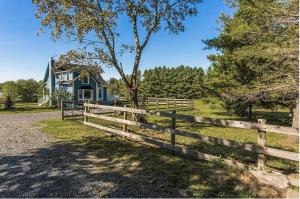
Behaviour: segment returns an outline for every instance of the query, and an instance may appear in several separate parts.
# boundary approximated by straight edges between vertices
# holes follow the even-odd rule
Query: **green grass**
[[[44,130],[58,138],[78,143],[92,148],[92,150],[99,150],[104,157],[122,149],[122,153],[115,157],[117,161],[124,161],[129,164],[137,164],[144,169],[155,170],[154,174],[150,173],[150,182],[161,183],[154,180],[159,176],[167,176],[168,183],[173,182],[184,187],[191,196],[196,197],[243,197],[254,196],[250,194],[246,188],[240,192],[241,196],[226,189],[225,180],[218,182],[221,185],[214,185],[214,180],[208,182],[205,180],[206,174],[210,175],[209,169],[221,168],[227,172],[227,168],[219,165],[214,162],[204,162],[194,161],[188,158],[179,156],[172,156],[168,153],[164,151],[146,147],[135,143],[105,136],[100,130],[94,128],[90,128],[78,123],[70,121],[46,121],[44,124]],[[243,143],[257,144],[257,131],[244,129],[219,127],[202,124],[195,124],[177,120],[176,129],[237,141]],[[176,143],[210,154],[230,159],[234,159],[249,164],[256,164],[257,154],[211,143],[204,142],[194,139],[180,136],[176,136]],[[179,111],[178,113],[224,119],[247,120],[227,113],[219,103],[211,104],[207,104],[198,99],[195,103],[195,110],[189,111]],[[283,135],[284,134],[267,133],[267,146],[294,152],[298,152],[299,146],[298,141],[298,137]],[[275,110],[255,109],[253,114],[257,117],[266,117],[268,124],[289,125],[288,110]],[[280,170],[287,174],[292,173],[298,173],[299,168],[297,162],[272,157],[268,156],[267,161],[268,167]],[[168,142],[170,141],[170,135],[166,133],[164,134],[152,131],[129,126],[129,130],[136,133],[150,136]],[[148,116],[147,121],[156,125],[167,126],[171,126],[171,119],[157,116]],[[90,122],[97,123],[118,128],[122,128],[121,124],[90,118]],[[234,178],[235,184],[240,184],[239,178]],[[122,114],[116,117],[122,118]],[[197,179],[195,182],[190,179]],[[153,175],[157,172],[157,176]],[[161,191],[159,187],[156,188]],[[131,118],[129,114],[128,118]]]
[[[94,158],[99,160],[108,159],[110,161],[102,161],[94,165],[99,173],[105,173],[112,172],[117,173],[122,176],[131,176],[132,179],[124,180],[122,185],[131,189],[134,187],[134,191],[138,192],[144,189],[139,186],[145,184],[151,188],[152,193],[156,193],[163,197],[182,197],[178,191],[183,191],[190,197],[257,197],[255,193],[251,192],[249,187],[243,183],[240,175],[237,171],[215,162],[198,161],[182,156],[176,156],[172,155],[167,151],[150,147],[126,140],[119,137],[111,137],[106,135],[101,131],[94,128],[88,127],[74,121],[69,121],[49,120],[42,123],[43,127],[43,131],[59,139],[76,143],[90,151],[98,153]],[[139,183],[135,186],[135,180]],[[151,195],[149,192],[147,195]]]
[[[4,109],[4,105],[2,103],[0,109],[0,114],[9,114],[26,113],[43,112],[53,111],[57,111],[57,108],[41,106],[42,107],[37,106],[37,103],[16,103],[13,109],[12,110],[8,110]]]
[[[218,127],[204,124],[192,124],[191,122],[177,121],[176,129],[210,136],[232,140],[243,143],[249,143],[256,144],[258,135],[256,130],[252,130],[233,128]],[[227,158],[232,158],[248,164],[255,164],[257,159],[257,154],[211,143],[204,142],[194,139],[178,136],[176,138],[176,143],[188,146],[203,152]],[[247,120],[247,119],[228,114],[220,103],[210,104],[205,103],[201,100],[195,100],[195,109],[191,111],[179,111],[178,113],[182,114],[208,117],[222,119]],[[298,152],[299,146],[298,141],[298,137],[281,134],[271,133],[267,133],[267,146],[294,152]],[[259,117],[266,118],[268,124],[289,125],[288,110],[280,110],[254,109],[253,113],[255,117]],[[268,156],[267,163],[270,168],[282,170],[286,173],[291,173],[298,172],[299,168],[297,162],[272,157]],[[148,116],[146,120],[150,123],[157,124],[163,126],[171,126],[171,119],[157,116]],[[166,141],[170,141],[170,136],[166,134],[160,134],[151,132],[153,136]],[[139,131],[141,133],[146,134],[150,132]],[[253,121],[255,121],[254,117]]]
[[[247,143],[256,144],[258,135],[256,130],[252,130],[233,128],[218,127],[204,124],[194,124],[188,122],[177,120],[176,127],[179,130],[190,132],[197,133],[214,137],[232,140],[242,143]],[[241,150],[212,143],[205,142],[195,139],[180,136],[176,136],[176,143],[210,154],[230,159],[234,159],[247,164],[256,164],[257,158],[257,153],[250,152]],[[207,104],[200,100],[195,100],[195,109],[191,111],[177,111],[181,114],[201,116],[223,119],[246,120],[245,118],[240,118],[236,116],[228,114],[221,105],[220,103],[212,104]],[[267,146],[294,152],[298,152],[299,146],[298,141],[298,137],[281,134],[271,133],[267,133]],[[257,117],[267,118],[268,123],[281,125],[286,124],[285,122],[288,121],[288,114],[287,110],[277,110],[275,111],[263,109],[255,109],[253,114]],[[267,163],[270,168],[280,170],[286,173],[293,173],[298,172],[299,168],[297,162],[268,156]],[[140,128],[130,126],[129,129],[133,132],[144,135],[149,135],[158,139],[168,142],[170,141],[170,135],[166,133],[158,133],[151,130],[139,129]],[[171,125],[171,119],[169,118],[157,116],[147,116],[147,120],[149,123],[167,127]],[[90,121],[112,127],[121,128],[123,124],[119,124],[98,119],[90,118]],[[117,117],[123,117],[121,115]]]

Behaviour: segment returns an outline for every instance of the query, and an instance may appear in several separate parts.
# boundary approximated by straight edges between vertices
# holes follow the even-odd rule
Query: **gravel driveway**
[[[71,143],[61,142],[52,138],[41,132],[39,122],[43,120],[59,118],[59,112],[45,112],[41,113],[13,114],[6,114],[0,115],[0,197],[90,197],[105,196],[108,191],[112,192],[114,188],[112,181],[116,181],[119,176],[109,176],[110,180],[102,181],[108,178],[105,176],[95,175],[88,169],[94,162],[94,160],[88,161],[91,155],[93,155]],[[87,157],[84,155],[90,155]]]
[[[185,194],[177,193],[181,190],[175,190],[173,194],[162,192],[151,191],[151,188],[146,181],[141,182],[140,178],[140,174],[124,175],[119,175],[123,168],[131,169],[130,166],[115,163],[110,157],[104,157],[100,158],[96,151],[89,151],[77,144],[56,140],[41,132],[40,120],[59,118],[59,112],[46,112],[41,113],[14,114],[0,115],[0,197],[22,197],[26,198],[39,197],[139,197],[176,197],[185,196]],[[102,172],[107,168],[108,172]]]
[[[9,155],[14,155],[23,153],[33,149],[36,149],[50,146],[50,143],[55,141],[54,139],[40,132],[40,128],[38,124],[41,120],[54,119],[59,118],[60,115],[59,112],[42,112],[38,113],[14,114],[0,114],[0,155],[1,157]]]

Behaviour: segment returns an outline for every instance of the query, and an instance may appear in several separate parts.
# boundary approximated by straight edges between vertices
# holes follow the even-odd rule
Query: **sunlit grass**
[[[176,197],[181,196],[179,191],[184,192],[190,197],[253,197],[256,195],[250,192],[247,186],[242,183],[238,172],[235,170],[214,162],[196,161],[190,158],[184,156],[174,155],[167,151],[150,147],[118,137],[112,137],[105,134],[104,132],[94,128],[85,126],[77,122],[73,121],[50,120],[42,122],[42,126],[43,131],[63,141],[70,141],[86,147],[90,150],[97,153],[96,159],[109,159],[110,164],[102,163],[95,164],[96,169],[100,172],[116,172],[123,176],[131,176],[138,175],[138,182],[149,185],[152,191],[159,193],[163,196],[167,197]],[[131,180],[127,186],[133,186]],[[238,190],[234,189],[237,186],[242,188]]]
[[[42,112],[55,111],[59,110],[57,108],[41,106],[37,106],[37,103],[16,103],[13,109],[8,110],[4,108],[4,104],[1,104],[0,110],[0,114],[8,114],[25,113],[29,113]]]

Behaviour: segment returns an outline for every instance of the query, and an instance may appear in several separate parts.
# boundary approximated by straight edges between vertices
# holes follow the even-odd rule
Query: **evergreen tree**
[[[217,54],[208,56],[212,63],[211,67],[207,72],[206,83],[209,93],[222,97],[228,106],[229,109],[233,109],[241,115],[248,114],[251,118],[251,109],[253,103],[259,103],[265,105],[277,104],[286,105],[294,105],[298,96],[298,20],[299,16],[298,11],[298,0],[279,1],[277,0],[257,1],[251,0],[237,0],[232,3],[237,7],[237,11],[232,18],[222,15],[220,19],[224,24],[219,36],[213,39],[205,41],[209,48],[215,48],[221,52]]]

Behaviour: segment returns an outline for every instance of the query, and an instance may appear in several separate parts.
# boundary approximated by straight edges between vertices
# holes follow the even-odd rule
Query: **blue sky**
[[[0,0],[0,83],[9,80],[26,79],[33,78],[40,81],[43,77],[49,57],[58,55],[76,47],[77,45],[66,40],[54,42],[50,39],[48,31],[44,34],[37,36],[37,32],[41,27],[40,22],[34,17],[35,7],[30,0]],[[185,22],[185,32],[178,35],[170,35],[169,33],[161,31],[153,36],[144,52],[141,62],[141,70],[157,66],[173,66],[186,65],[207,68],[210,64],[207,59],[207,55],[216,52],[212,50],[203,50],[204,46],[202,40],[212,38],[218,34],[220,25],[217,21],[221,13],[232,14],[234,11],[225,4],[223,0],[203,0],[203,3],[199,4],[199,14],[195,17],[188,18]],[[120,35],[126,35],[120,39],[131,40],[131,30],[125,22],[119,29]],[[115,69],[105,67],[103,76],[106,80],[111,77],[119,77]],[[131,64],[133,61],[130,56],[126,56],[121,59],[126,72],[129,73]]]

